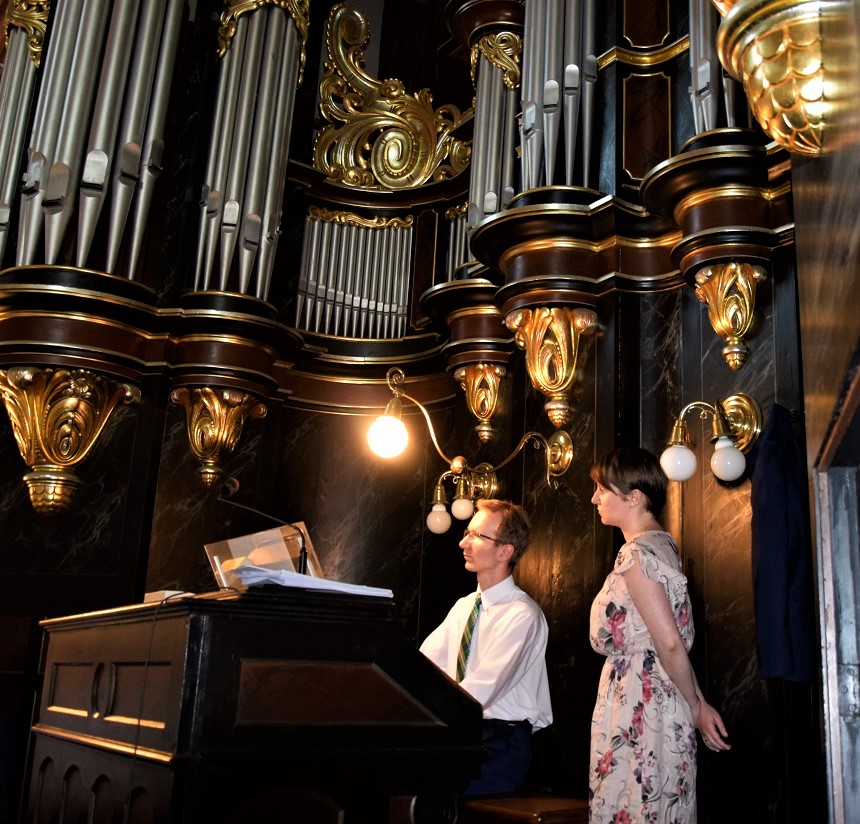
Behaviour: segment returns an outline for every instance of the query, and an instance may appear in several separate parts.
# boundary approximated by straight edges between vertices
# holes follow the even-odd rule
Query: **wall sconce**
[[[429,413],[419,401],[405,393],[402,388],[406,376],[400,368],[391,368],[386,375],[386,381],[393,395],[383,415],[377,418],[368,430],[368,444],[373,452],[382,458],[392,458],[402,453],[408,443],[408,434],[401,419],[403,398],[410,401],[420,410],[427,424],[432,442],[438,454],[450,466],[438,479],[434,488],[433,503],[426,522],[429,530],[437,534],[445,533],[451,526],[451,515],[460,520],[468,520],[474,514],[474,500],[494,497],[498,488],[496,472],[510,462],[529,442],[544,451],[547,483],[554,489],[558,486],[557,478],[564,474],[572,463],[573,449],[570,435],[564,430],[556,430],[549,439],[537,432],[527,432],[508,456],[496,466],[483,462],[472,468],[463,456],[448,458],[440,448]],[[450,515],[447,509],[447,495],[444,484],[445,480],[454,480],[454,495]]]
[[[688,404],[675,421],[668,447],[660,456],[660,463],[668,478],[675,481],[686,481],[696,472],[697,464],[696,458],[689,446],[691,442],[685,417],[691,409],[698,408],[702,419],[712,416],[712,442],[715,446],[710,464],[715,477],[727,482],[737,480],[747,467],[743,453],[751,448],[761,431],[762,425],[761,411],[757,403],[752,397],[739,393],[713,405],[698,400]]]

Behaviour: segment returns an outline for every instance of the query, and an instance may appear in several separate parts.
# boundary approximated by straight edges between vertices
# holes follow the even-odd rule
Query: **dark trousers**
[[[480,777],[472,781],[463,793],[463,797],[472,797],[513,793],[520,789],[525,783],[532,759],[531,735],[532,731],[529,721],[509,722],[492,719],[484,719],[483,726],[482,747],[486,756],[481,769]]]

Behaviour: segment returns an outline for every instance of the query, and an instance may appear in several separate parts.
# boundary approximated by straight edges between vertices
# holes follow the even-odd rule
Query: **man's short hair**
[[[494,499],[483,499],[476,502],[477,509],[501,514],[497,537],[502,544],[511,544],[514,548],[514,553],[509,562],[509,566],[512,570],[528,547],[531,536],[531,526],[529,517],[522,507],[510,501]]]
[[[590,475],[593,481],[603,487],[626,496],[635,489],[640,491],[646,499],[646,510],[651,512],[655,518],[659,518],[666,501],[667,478],[656,456],[647,450],[639,448],[618,448],[593,465]]]

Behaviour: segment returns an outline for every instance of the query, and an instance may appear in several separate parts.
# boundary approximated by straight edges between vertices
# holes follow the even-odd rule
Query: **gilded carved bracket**
[[[140,398],[140,390],[133,385],[117,383],[87,370],[76,370],[28,367],[14,367],[0,372],[0,390],[22,458],[31,470],[24,477],[33,507],[41,514],[53,514],[67,507],[80,482],[73,469],[87,457],[118,403],[137,403]]]
[[[723,67],[742,83],[752,111],[763,130],[777,143],[790,151],[805,155],[817,155],[829,148],[824,137],[856,121],[856,103],[848,102],[857,92],[849,92],[846,80],[852,74],[847,70],[856,57],[840,41],[842,32],[848,24],[851,4],[845,0],[711,0],[723,18],[717,37],[717,50]]]
[[[490,422],[497,411],[501,388],[501,382],[506,373],[505,367],[497,364],[485,363],[472,363],[461,367],[455,371],[454,376],[464,391],[468,409],[480,421],[475,430],[482,443],[489,443],[495,431]]]
[[[517,345],[525,351],[527,371],[534,387],[543,393],[548,399],[544,407],[550,419],[557,429],[566,426],[571,422],[570,402],[575,384],[585,360],[587,342],[599,327],[595,310],[581,307],[573,308],[564,306],[517,309],[506,316],[506,325],[514,332]]]
[[[201,463],[197,471],[198,477],[203,486],[210,489],[218,487],[228,475],[222,464],[234,451],[240,440],[246,421],[264,418],[267,412],[266,406],[253,395],[236,389],[203,386],[193,388],[181,387],[173,390],[170,397],[173,403],[185,407],[187,428],[191,449]]]
[[[749,331],[754,317],[756,289],[757,284],[766,280],[766,272],[762,266],[740,261],[728,261],[703,267],[695,275],[695,293],[698,299],[707,306],[710,323],[714,330],[727,342],[722,352],[727,364],[736,371],[742,366],[749,351],[742,340]]]

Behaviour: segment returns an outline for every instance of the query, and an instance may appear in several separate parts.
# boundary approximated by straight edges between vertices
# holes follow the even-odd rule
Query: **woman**
[[[604,524],[621,528],[625,541],[590,613],[591,647],[608,658],[603,668],[592,723],[589,790],[591,824],[645,822],[657,824],[688,824],[696,821],[696,727],[709,749],[728,750],[725,726],[717,711],[704,700],[688,657],[694,634],[686,578],[681,572],[676,544],[657,520],[665,503],[667,479],[654,455],[642,449],[618,449],[594,465],[590,474],[597,487],[592,499]]]

